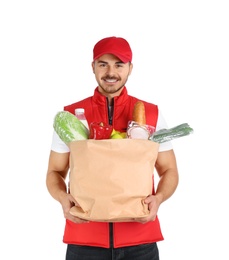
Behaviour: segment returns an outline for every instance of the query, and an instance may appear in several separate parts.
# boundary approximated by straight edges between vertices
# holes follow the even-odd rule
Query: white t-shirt
[[[54,129],[53,134],[52,142],[51,146],[51,150],[60,153],[67,153],[70,151],[68,146],[63,142],[55,131]],[[158,120],[156,128],[156,132],[157,131],[161,129],[168,128],[167,124],[162,114],[159,109],[159,111]],[[169,141],[167,142],[161,143],[159,146],[159,152],[165,151],[173,149],[171,141]]]

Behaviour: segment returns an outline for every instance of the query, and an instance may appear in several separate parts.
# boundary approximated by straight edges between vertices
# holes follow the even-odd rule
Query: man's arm
[[[169,150],[169,151],[160,152],[159,151],[157,160],[155,164],[155,167],[160,178],[156,189],[156,193],[147,197],[144,202],[149,205],[148,206],[150,212],[149,216],[145,217],[146,218],[138,219],[137,221],[142,223],[146,223],[150,221],[154,221],[157,215],[158,210],[161,204],[162,203],[170,197],[172,196],[172,195],[175,191],[177,187],[179,179],[177,165],[175,155],[173,150]]]
[[[46,178],[46,185],[48,190],[50,194],[55,200],[59,201],[62,206],[64,217],[76,223],[80,223],[89,222],[78,218],[74,216],[69,213],[70,208],[75,205],[77,206],[78,204],[76,200],[69,194],[67,185],[66,184],[66,178],[68,174],[69,168],[69,153],[59,153],[52,151],[50,153]]]
[[[160,204],[172,196],[172,195],[175,191],[178,185],[179,178],[177,165],[176,160],[176,158],[173,150],[168,150],[170,151],[160,152],[158,153],[158,157],[156,163],[155,162],[155,167],[160,178],[159,182],[158,183],[155,196],[157,197],[160,203]]]

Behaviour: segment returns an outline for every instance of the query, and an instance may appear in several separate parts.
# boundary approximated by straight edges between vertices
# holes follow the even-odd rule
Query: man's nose
[[[111,66],[109,66],[107,70],[107,75],[114,75],[115,71],[115,68]]]

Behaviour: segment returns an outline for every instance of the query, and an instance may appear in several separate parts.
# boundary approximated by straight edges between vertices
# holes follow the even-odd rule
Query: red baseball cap
[[[119,58],[121,61],[125,63],[133,61],[132,60],[132,52],[129,44],[124,38],[112,36],[113,37],[108,37],[103,39],[96,43],[93,49],[93,60],[95,60],[101,56],[105,54],[112,54]]]

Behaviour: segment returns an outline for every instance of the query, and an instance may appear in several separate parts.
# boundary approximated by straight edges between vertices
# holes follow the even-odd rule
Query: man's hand
[[[76,206],[80,207],[76,200],[70,194],[66,193],[66,195],[62,197],[61,203],[64,215],[65,218],[75,223],[86,223],[90,222],[88,220],[84,220],[70,214],[69,212],[71,208],[71,207]]]
[[[134,219],[134,221],[139,222],[143,224],[144,224],[148,222],[153,221],[156,219],[157,214],[160,204],[160,203],[158,199],[155,195],[151,195],[147,197],[144,201],[145,204],[148,204],[148,208],[150,212],[149,215],[149,216],[142,218]]]

